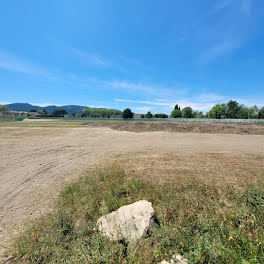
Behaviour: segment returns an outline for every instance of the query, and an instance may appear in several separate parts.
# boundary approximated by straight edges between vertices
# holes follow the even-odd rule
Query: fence
[[[199,119],[189,118],[191,119],[185,118],[134,118],[132,119],[125,119],[125,121],[153,121],[172,122],[210,122],[229,123],[264,123],[264,119]],[[65,120],[79,120],[96,121],[94,120],[101,121],[106,120],[111,121],[109,120],[116,121],[124,121],[124,119],[120,118],[62,118]]]

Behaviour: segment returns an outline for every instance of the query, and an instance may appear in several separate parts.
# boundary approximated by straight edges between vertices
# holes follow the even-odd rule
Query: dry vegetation
[[[146,153],[142,152],[126,155],[118,155],[87,171],[81,179],[65,188],[54,207],[54,212],[42,218],[18,238],[15,243],[13,249],[15,260],[24,263],[156,263],[163,259],[168,259],[176,252],[184,255],[192,263],[261,263],[264,257],[264,239],[263,234],[264,216],[263,212],[264,200],[264,174],[263,169],[264,157],[260,155],[238,155],[220,154],[182,155],[174,153]],[[152,202],[157,214],[159,222],[151,236],[138,242],[136,246],[131,248],[124,244],[110,242],[105,239],[94,229],[96,220],[102,215],[139,199],[146,199]]]
[[[182,254],[192,263],[262,263],[264,256],[264,238],[263,234],[264,218],[264,146],[263,135],[213,135],[208,134],[155,132],[141,133],[133,133],[98,127],[83,126],[81,121],[33,121],[35,122],[5,123],[0,124],[0,140],[1,176],[0,194],[2,210],[0,227],[4,227],[0,235],[10,234],[20,226],[32,220],[31,216],[35,216],[35,220],[12,242],[12,249],[7,249],[6,256],[13,254],[13,263],[155,263],[176,253]],[[129,247],[125,244],[113,243],[106,240],[94,229],[96,220],[102,215],[139,199],[146,199],[152,202],[158,218],[159,223],[150,237],[140,240],[135,247]],[[63,190],[55,203],[50,204],[58,190]],[[38,218],[40,209],[42,216]]]
[[[116,121],[108,122],[99,122],[94,121],[82,123],[84,125],[99,127],[109,127],[113,129],[121,131],[140,132],[145,132],[162,131],[187,133],[185,132],[198,133],[221,134],[243,134],[260,135],[264,135],[264,124],[230,123],[203,122],[172,122],[166,121],[162,122],[152,121],[143,122],[131,121],[122,121],[114,122]]]

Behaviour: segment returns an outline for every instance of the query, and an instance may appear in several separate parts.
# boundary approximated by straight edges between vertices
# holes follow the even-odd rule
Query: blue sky
[[[60,0],[30,1],[10,0],[1,2],[0,18],[0,103],[27,102],[43,106],[51,104],[61,105],[68,104],[78,104],[93,107],[105,107],[119,109],[130,107],[134,112],[143,113],[147,111],[169,113],[176,102],[182,107],[189,105],[196,110],[206,111],[215,104],[234,99],[247,105],[264,105],[264,18],[264,0],[166,0],[162,1],[154,0],[83,0]]]

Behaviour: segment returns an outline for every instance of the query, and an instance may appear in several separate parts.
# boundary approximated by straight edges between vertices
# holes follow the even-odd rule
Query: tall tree
[[[232,118],[234,119],[239,118],[239,113],[241,109],[241,107],[238,102],[231,100],[227,103],[227,108],[226,117],[228,118]]]
[[[127,119],[133,118],[133,114],[130,108],[125,109],[122,113],[122,118]]]
[[[258,112],[258,118],[260,119],[264,119],[264,107],[262,107]]]
[[[54,117],[62,117],[67,114],[67,111],[64,109],[55,109],[52,114]]]
[[[178,118],[182,117],[182,113],[180,109],[176,109],[172,111],[171,114],[171,118]]]
[[[219,104],[215,105],[207,114],[209,119],[210,118],[219,119],[226,118],[227,107],[226,104]]]
[[[149,111],[149,113],[148,111],[145,117],[148,118],[153,118],[153,114]]]
[[[193,109],[190,107],[185,107],[182,111],[182,117],[185,118],[192,118],[193,116]]]
[[[0,113],[5,114],[6,114],[10,111],[8,107],[5,105],[0,105]]]

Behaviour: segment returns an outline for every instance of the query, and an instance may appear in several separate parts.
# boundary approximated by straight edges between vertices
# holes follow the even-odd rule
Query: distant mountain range
[[[10,104],[7,104],[8,108],[12,111],[24,111],[28,112],[32,109],[37,109],[35,110],[41,109],[45,109],[49,114],[51,113],[56,109],[64,109],[69,113],[75,114],[77,113],[81,113],[83,108],[89,108],[89,107],[77,105],[72,105],[58,106],[52,105],[44,107],[43,107],[32,105],[28,103],[14,103]]]

